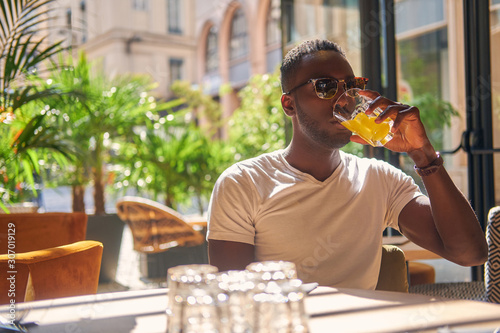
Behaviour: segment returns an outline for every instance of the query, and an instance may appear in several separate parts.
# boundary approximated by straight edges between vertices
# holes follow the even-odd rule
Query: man
[[[337,100],[345,89],[353,87],[364,88],[365,79],[356,78],[350,65],[341,49],[333,42],[316,40],[302,43],[286,55],[281,67],[282,105],[284,112],[292,119],[293,137],[288,148],[235,164],[223,173],[216,183],[209,207],[208,241],[210,262],[221,270],[242,269],[251,261],[280,260],[292,261],[297,265],[299,278],[306,282],[315,282],[327,286],[375,289],[380,266],[382,237],[383,230],[389,226],[398,230],[413,242],[453,262],[467,266],[479,265],[485,262],[487,255],[487,246],[483,232],[469,203],[453,183],[442,164],[442,159],[430,143],[416,108],[391,101],[372,91],[363,92],[367,96],[375,99],[369,110],[379,107],[385,111],[379,115],[377,123],[389,117],[394,119],[394,138],[384,146],[389,150],[406,153],[413,160],[427,190],[428,197],[423,195],[410,177],[385,162],[352,156],[338,150],[350,141],[366,143],[341,125],[331,114]]]

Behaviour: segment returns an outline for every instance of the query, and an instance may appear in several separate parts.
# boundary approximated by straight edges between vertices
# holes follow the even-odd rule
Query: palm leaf
[[[30,164],[31,169],[35,172],[34,173],[39,174],[40,172],[38,161],[39,160],[38,155],[34,149],[31,149],[26,151],[27,160]],[[33,172],[31,172],[32,175]]]
[[[26,103],[48,97],[55,96],[59,97],[64,94],[58,89],[54,88],[44,89],[40,91],[36,90],[34,86],[28,86],[15,90],[11,97],[12,109],[16,110]]]
[[[15,140],[12,144],[12,146],[17,148],[18,152],[29,146],[29,141],[34,139],[36,136],[35,132],[42,122],[45,115],[39,115],[32,118],[30,122],[26,125],[19,136]]]
[[[30,29],[48,20],[49,14],[54,9],[47,8],[49,4],[56,0],[3,0],[0,4],[0,28],[2,32],[0,39],[3,45],[7,44],[15,35],[20,33],[29,34],[31,33]]]
[[[9,106],[13,107],[14,111],[23,104],[38,97],[38,95],[32,96],[28,99],[24,100],[18,97],[28,97],[28,95],[17,94],[18,99],[13,99],[10,91],[15,90],[14,83],[25,76],[30,68],[34,68],[62,50],[62,41],[54,43],[47,43],[46,38],[47,34],[39,33],[44,30],[42,23],[52,19],[49,14],[53,10],[47,7],[56,0],[3,0],[0,4],[0,59],[3,66],[0,70],[0,94],[4,108]],[[34,33],[35,27],[37,32],[36,36]]]
[[[35,180],[34,179],[32,166],[33,164],[31,160],[26,159],[22,159],[23,170],[23,174],[27,183],[33,185],[35,184]],[[34,186],[31,187],[34,189]]]

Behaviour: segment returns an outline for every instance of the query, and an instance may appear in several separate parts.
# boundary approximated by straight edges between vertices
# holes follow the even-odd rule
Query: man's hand
[[[384,111],[378,116],[375,122],[380,123],[387,118],[391,118],[395,121],[392,130],[394,134],[394,138],[383,147],[396,152],[409,152],[421,149],[430,143],[423,125],[420,118],[418,108],[392,101],[371,90],[363,90],[358,93],[373,99],[373,101],[367,111],[368,114],[372,113],[377,107]],[[367,144],[363,139],[358,136],[352,136],[351,141],[363,144]]]

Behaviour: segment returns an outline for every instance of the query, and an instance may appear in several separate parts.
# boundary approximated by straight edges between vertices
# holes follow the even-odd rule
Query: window
[[[437,149],[441,150],[444,146],[443,127],[443,122],[439,121],[433,120],[432,115],[436,115],[439,111],[439,102],[449,100],[449,85],[450,87],[448,68],[449,68],[448,51],[448,29],[446,27],[423,34],[422,34],[403,40],[398,41],[398,52],[400,56],[400,69],[399,90],[398,95],[401,100],[406,101],[410,101],[412,105],[416,103],[424,103],[427,101],[426,108],[421,107],[421,117],[427,121],[426,125],[427,133],[431,141]]]
[[[247,25],[245,16],[241,8],[237,9],[234,15],[231,26],[230,54],[231,60],[243,57],[247,55],[248,51],[248,37],[246,29]]]
[[[490,25],[493,34],[497,33],[499,28],[500,28],[500,0],[492,0],[491,4],[492,4],[491,10],[490,13]]]
[[[134,10],[141,11],[147,11],[148,9],[148,1],[150,0],[132,0],[132,7]]]
[[[168,18],[168,32],[174,34],[182,34],[182,19],[181,21],[182,14],[181,1],[179,0],[167,0],[168,2],[167,10],[168,10],[167,16]]]
[[[357,10],[358,6],[358,0],[324,0],[323,3],[324,6],[329,6],[342,7],[347,8],[345,7],[356,8]]]
[[[446,79],[442,75],[444,68],[448,66],[445,55],[448,49],[447,32],[447,28],[444,28],[411,38],[399,41],[398,45],[401,62],[401,70],[402,78],[409,83],[414,98],[429,92],[439,98],[448,97],[442,95],[443,87],[447,87],[448,83],[442,81]]]
[[[71,27],[72,23],[72,12],[70,8],[69,7],[66,11],[66,25],[69,27]]]
[[[266,29],[266,72],[273,72],[282,59],[281,42],[281,36],[280,21],[281,15],[280,0],[271,0],[269,7],[267,16]]]
[[[81,42],[84,43],[87,41],[88,30],[86,12],[86,5],[85,0],[82,0],[80,3],[80,8],[82,20],[82,27]]]
[[[183,59],[173,58],[172,57],[169,61],[170,77],[170,83],[172,83],[175,81],[184,79],[183,78]]]
[[[283,0],[283,25],[285,41],[286,44],[296,41],[296,25],[295,20],[294,5],[293,0]]]
[[[267,31],[266,36],[266,45],[272,45],[280,42],[281,38],[280,25],[280,15],[281,17],[280,8],[280,0],[271,0],[270,7],[268,13],[266,27]]]
[[[217,33],[215,27],[211,27],[207,37],[206,52],[206,71],[207,73],[216,71],[218,68],[218,42]]]
[[[395,13],[397,13],[396,26],[396,34],[404,33],[415,29],[424,28],[435,24],[444,23],[446,20],[444,2],[443,0],[400,0],[395,3]]]

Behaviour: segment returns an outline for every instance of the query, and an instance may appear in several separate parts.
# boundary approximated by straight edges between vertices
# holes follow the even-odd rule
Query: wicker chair
[[[166,206],[151,200],[143,198],[127,196],[119,199],[116,204],[118,217],[127,224],[131,230],[134,242],[134,250],[143,253],[157,253],[166,251],[170,248],[177,246],[193,246],[202,244],[204,241],[204,236],[189,225],[181,214]]]
[[[169,267],[185,264],[208,263],[207,248],[204,233],[193,229],[200,226],[187,223],[183,215],[164,205],[154,201],[138,197],[127,196],[118,200],[116,205],[119,218],[127,224],[132,234],[134,249],[138,254],[139,266],[143,282],[151,283],[155,281],[164,281]]]
[[[413,286],[409,288],[409,292],[413,293],[457,299],[461,299],[476,300],[500,303],[500,206],[490,209],[488,216],[488,222],[486,234],[489,249],[488,260],[485,266],[485,281],[447,283],[425,284]]]

